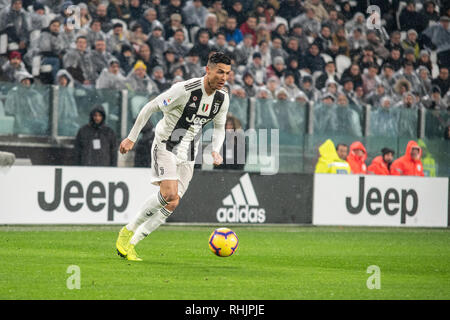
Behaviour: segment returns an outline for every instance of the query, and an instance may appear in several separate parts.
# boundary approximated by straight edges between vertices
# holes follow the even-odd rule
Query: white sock
[[[130,241],[130,244],[135,245],[140,241],[146,237],[152,232],[158,228],[161,224],[165,223],[167,217],[173,213],[165,208],[161,208],[159,211],[154,214],[144,223],[139,226]]]
[[[135,217],[126,226],[127,229],[135,233],[140,225],[141,225],[162,208],[168,204],[166,200],[162,196],[160,192],[153,194],[144,204],[141,209]]]

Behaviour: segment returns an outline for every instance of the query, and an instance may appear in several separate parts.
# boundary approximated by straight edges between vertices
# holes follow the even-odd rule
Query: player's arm
[[[124,154],[128,152],[133,148],[136,141],[142,129],[145,125],[153,113],[158,111],[162,111],[168,109],[173,106],[175,102],[184,92],[183,86],[180,86],[178,82],[168,90],[159,95],[154,99],[147,103],[141,110],[127,138],[122,141],[119,149],[120,153]]]
[[[213,164],[218,165],[222,164],[223,160],[222,156],[220,155],[220,151],[225,139],[225,130],[226,116],[228,111],[229,103],[229,98],[227,93],[225,99],[221,108],[219,112],[216,116],[213,121],[214,125],[212,140],[212,152],[211,154],[213,158]]]

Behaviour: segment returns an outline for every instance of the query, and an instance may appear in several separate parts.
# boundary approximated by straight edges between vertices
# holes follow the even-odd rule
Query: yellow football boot
[[[124,226],[120,231],[116,242],[116,246],[117,252],[121,257],[126,258],[128,251],[129,243],[134,233],[130,231]]]
[[[131,244],[129,244],[127,252],[127,257],[126,255],[127,260],[134,261],[142,261],[142,259],[138,257],[135,248],[135,246]]]

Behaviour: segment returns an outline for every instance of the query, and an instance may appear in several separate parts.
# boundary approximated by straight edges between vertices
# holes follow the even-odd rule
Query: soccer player
[[[226,117],[229,105],[229,97],[227,92],[222,89],[227,81],[231,66],[231,58],[220,52],[211,55],[206,66],[206,76],[177,83],[144,106],[140,112],[128,136],[121,142],[119,152],[124,154],[132,149],[142,128],[154,112],[163,111],[164,117],[158,123],[156,127],[151,160],[152,173],[151,182],[160,187],[159,191],[153,194],[146,200],[141,209],[134,218],[120,230],[116,245],[118,254],[132,261],[142,261],[136,254],[135,245],[160,226],[175,209],[183,195],[186,191],[193,174],[194,162],[203,125],[213,120],[214,127],[212,139],[212,156],[214,165],[220,165],[223,161],[220,151],[225,137],[225,129]]]

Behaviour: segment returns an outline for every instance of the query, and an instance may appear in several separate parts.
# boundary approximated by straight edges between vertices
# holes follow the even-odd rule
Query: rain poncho
[[[340,159],[338,155],[333,142],[328,138],[319,148],[320,158],[319,158],[315,169],[315,173],[320,173],[343,174],[350,174],[351,172],[349,164],[344,160]]]

